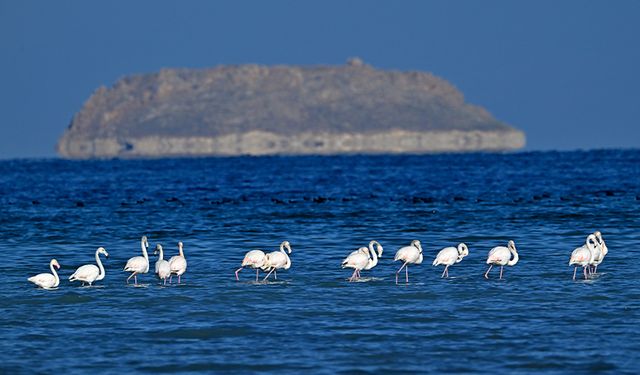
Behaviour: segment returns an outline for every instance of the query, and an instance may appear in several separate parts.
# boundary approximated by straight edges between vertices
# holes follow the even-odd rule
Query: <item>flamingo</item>
[[[382,256],[383,250],[383,246],[377,241],[373,240],[369,242],[368,248],[369,260],[367,265],[363,270],[370,270],[378,264],[378,258]],[[349,254],[347,258],[360,252],[360,249],[358,249]],[[357,278],[360,278],[360,270],[356,270],[356,274]],[[376,244],[376,250],[372,247]]]
[[[448,268],[452,265],[461,261],[465,257],[469,254],[468,248],[465,243],[461,243],[456,247],[447,247],[442,249],[437,255],[432,264],[433,266],[444,265],[446,266],[442,274],[441,278],[448,277]]]
[[[240,280],[238,274],[244,267],[250,267],[256,269],[256,283],[259,279],[259,270],[265,265],[266,257],[265,253],[261,250],[255,249],[257,250],[252,250],[246,253],[244,257],[240,268],[235,271],[236,280]]]
[[[587,268],[593,261],[596,249],[595,245],[597,242],[596,236],[594,234],[590,234],[587,238],[585,244],[575,249],[572,253],[569,261],[569,265],[575,266],[573,276],[573,280],[575,280],[578,266],[582,266],[584,270],[584,276],[586,281],[587,277]]]
[[[597,245],[600,247],[600,250],[602,254],[600,258],[596,264],[595,263],[594,273],[597,273],[597,268],[600,263],[604,260],[604,258],[608,253],[608,249],[605,243],[601,233],[600,231],[597,231],[593,233],[596,238]]]
[[[99,247],[95,253],[95,257],[97,265],[90,264],[84,265],[80,267],[69,277],[69,281],[73,282],[77,280],[81,281],[83,286],[86,283],[88,283],[90,287],[94,281],[98,281],[103,280],[106,274],[105,270],[99,256],[101,254],[108,258],[109,256],[108,252],[106,251],[104,247]]]
[[[181,276],[186,272],[187,266],[187,262],[183,250],[183,243],[178,241],[179,255],[171,257],[169,261],[171,271],[170,282],[171,284],[172,280],[172,275],[175,274],[178,276],[178,285],[181,281]]]
[[[271,273],[275,272],[274,276],[277,280],[277,269],[281,269],[288,270],[291,266],[291,261],[287,253],[291,254],[292,250],[289,241],[283,241],[280,246],[280,250],[271,252],[265,255],[266,258],[265,263],[262,267],[263,271],[270,270],[266,276],[262,281],[266,281],[271,274]]]
[[[422,248],[419,240],[413,240],[409,246],[403,247],[398,250],[395,255],[394,261],[402,260],[403,264],[396,273],[396,284],[398,284],[398,276],[402,269],[405,268],[406,278],[406,283],[408,283],[408,264],[421,264],[423,260]]]
[[[371,251],[366,247],[360,247],[359,249],[351,253],[345,258],[341,264],[342,268],[353,268],[354,270],[353,274],[349,279],[349,281],[354,281],[360,278],[359,271],[366,268],[370,264],[371,260],[369,256]]]
[[[141,241],[141,247],[143,256],[138,256],[130,258],[127,262],[123,270],[132,273],[127,279],[127,285],[131,277],[134,277],[134,284],[137,285],[137,274],[143,274],[148,272],[149,268],[149,262],[148,255],[146,250],[149,246],[146,236],[142,236]]]
[[[164,260],[163,255],[163,249],[161,244],[157,244],[155,249],[154,254],[155,255],[159,253],[158,259],[155,264],[155,272],[159,278],[163,280],[163,285],[166,285],[167,278],[171,275],[171,270],[170,265],[168,261]]]
[[[54,267],[58,269],[61,267],[56,259],[51,259],[50,263],[50,267],[51,273],[41,273],[34,276],[28,278],[28,282],[29,281],[44,289],[53,289],[59,286],[59,277]]]
[[[488,279],[488,275],[494,264],[495,265],[500,265],[500,279],[502,279],[504,265],[513,266],[518,263],[519,257],[515,245],[514,241],[510,240],[508,243],[508,247],[500,246],[495,247],[489,252],[486,264],[490,264],[489,268],[485,274],[484,277]],[[513,259],[510,258],[513,254]]]

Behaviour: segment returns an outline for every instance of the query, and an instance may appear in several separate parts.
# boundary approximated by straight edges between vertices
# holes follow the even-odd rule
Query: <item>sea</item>
[[[0,160],[0,374],[166,373],[389,374],[427,373],[478,374],[640,374],[640,150],[584,150],[580,151],[411,155],[296,156],[76,161],[54,159]],[[278,279],[256,282],[254,269],[241,270],[239,282],[234,274],[249,249],[276,250],[285,239],[291,243],[291,269],[278,271]],[[572,280],[573,270],[568,263],[571,252],[596,230],[601,231],[609,251],[595,276]],[[153,273],[153,247],[162,243],[166,258],[177,254],[177,241],[183,241],[188,268],[180,284],[163,285]],[[363,272],[361,281],[349,282],[352,270],[340,268],[345,256],[372,240],[378,240],[385,249],[377,267]],[[78,266],[95,263],[95,250],[102,245],[111,256],[105,260],[106,278],[90,287],[67,281]],[[485,279],[487,253],[495,246],[503,246],[513,239],[521,259],[515,266],[505,267],[502,281],[496,269]],[[140,239],[145,234],[150,241],[151,272],[138,277],[139,285],[127,284],[123,268],[128,258],[141,255]],[[397,250],[417,239],[422,243],[424,262],[408,267],[409,282],[394,283],[400,263],[392,261]],[[449,269],[450,278],[441,278],[443,268],[430,265],[439,250],[465,242],[470,255]],[[36,288],[26,278],[48,270],[51,258],[59,260],[61,283],[54,291]]]

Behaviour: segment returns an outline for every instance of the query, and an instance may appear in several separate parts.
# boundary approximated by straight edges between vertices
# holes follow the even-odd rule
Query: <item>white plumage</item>
[[[510,240],[507,247],[501,246],[497,246],[490,250],[486,263],[490,265],[489,269],[487,271],[483,277],[488,278],[489,273],[494,265],[500,265],[500,279],[502,279],[504,265],[513,266],[519,261],[519,255],[515,246],[514,241]]]
[[[341,265],[342,268],[352,268],[354,271],[352,275],[349,279],[349,281],[354,281],[359,279],[359,271],[365,269],[369,265],[371,260],[369,256],[370,250],[366,247],[362,247],[357,250],[352,252],[344,259]]]
[[[124,268],[124,271],[133,273],[127,278],[127,284],[132,276],[134,278],[134,282],[137,286],[137,274],[143,274],[148,272],[149,268],[149,262],[148,255],[146,250],[149,246],[146,236],[142,236],[141,241],[141,247],[143,256],[138,256],[130,258],[127,262]]]
[[[69,277],[69,281],[73,282],[77,280],[82,282],[83,286],[86,282],[91,286],[93,282],[103,280],[106,274],[105,270],[99,256],[101,254],[108,258],[109,256],[108,252],[102,247],[99,247],[95,253],[95,257],[97,265],[91,264],[84,265],[80,267]]]
[[[449,266],[460,262],[463,258],[469,254],[468,249],[465,243],[461,243],[456,247],[447,247],[442,249],[437,255],[432,264],[433,266],[446,265],[441,277],[448,277],[448,270]]]
[[[256,281],[258,283],[259,271],[265,264],[266,258],[266,254],[261,250],[256,249],[250,251],[246,253],[241,264],[241,267],[235,271],[236,280],[240,280],[238,274],[244,267],[248,267],[252,268],[256,270]]]
[[[413,240],[410,246],[403,247],[398,250],[395,254],[394,261],[403,261],[403,265],[400,267],[396,273],[396,284],[398,284],[398,276],[402,269],[405,268],[406,278],[406,283],[408,283],[408,264],[421,264],[423,260],[422,248],[419,240]]]
[[[578,267],[583,267],[584,275],[586,281],[587,277],[587,267],[593,263],[594,258],[596,251],[597,238],[594,234],[590,234],[586,239],[585,244],[573,250],[570,257],[569,264],[570,266],[574,266],[573,280],[575,280]]]
[[[291,254],[292,250],[289,241],[283,241],[280,245],[280,250],[271,252],[265,255],[265,263],[262,268],[265,271],[269,270],[268,274],[267,274],[263,280],[266,281],[270,275],[280,269],[288,270],[291,266],[291,261],[288,254]],[[277,273],[275,273],[273,278],[277,279]]]
[[[51,273],[42,273],[28,278],[28,282],[29,281],[40,287],[44,289],[51,289],[56,288],[59,284],[59,277],[55,269],[55,268],[59,269],[60,265],[56,259],[52,259],[50,262],[50,267]]]
[[[183,243],[178,241],[179,255],[171,257],[169,261],[170,269],[171,270],[170,283],[172,282],[172,277],[174,274],[178,276],[178,285],[181,281],[181,276],[186,272],[187,268],[187,262],[183,250]]]
[[[163,248],[162,248],[161,244],[157,244],[155,249],[154,254],[155,255],[159,253],[158,259],[155,264],[155,272],[159,279],[163,280],[163,285],[166,285],[167,278],[170,278],[171,272],[170,265],[168,261],[164,260]]]

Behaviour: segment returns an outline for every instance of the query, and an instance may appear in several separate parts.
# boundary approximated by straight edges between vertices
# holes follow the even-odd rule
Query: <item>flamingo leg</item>
[[[128,285],[130,278],[135,276],[136,274],[136,272],[132,273],[126,280]]]
[[[447,273],[448,266],[449,265],[445,266],[445,268],[441,276],[441,278],[444,278]]]
[[[493,266],[493,264],[491,264],[489,268],[484,275],[484,276],[487,280],[489,277],[488,278],[489,273],[491,270]]]
[[[354,271],[352,275],[349,279],[350,282],[353,282],[354,281],[357,274],[357,269],[354,269]]]
[[[274,279],[277,280],[277,271],[278,270],[274,269]]]
[[[171,285],[172,281],[172,274],[170,274],[169,282]]]
[[[584,275],[586,281],[588,277],[587,276],[586,265],[584,268]]]
[[[235,271],[236,280],[238,280],[239,282],[239,278],[238,273],[244,268],[242,267],[241,267]]]
[[[256,282],[258,282],[259,278],[259,270],[260,269],[256,268]]]
[[[181,280],[181,275],[178,275],[178,284],[180,284]]]
[[[134,285],[137,285],[137,276],[135,272],[134,275]]]
[[[263,280],[264,281],[266,281],[271,274],[275,269],[276,268],[272,268]]]
[[[405,262],[396,273],[396,284],[398,284],[398,276],[401,271],[407,264],[406,262]]]
[[[592,273],[597,274],[597,269],[598,265],[595,265],[594,268],[594,272]]]
[[[503,267],[505,266],[501,266],[500,271],[500,279],[502,279],[503,273]]]
[[[406,279],[406,283],[408,283],[408,267],[409,266],[405,267]]]
[[[576,267],[574,267],[573,279],[575,282],[577,270],[577,265]]]

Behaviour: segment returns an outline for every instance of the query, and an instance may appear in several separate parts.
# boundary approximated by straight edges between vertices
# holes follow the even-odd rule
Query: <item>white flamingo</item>
[[[410,246],[403,247],[398,250],[395,255],[394,261],[402,260],[403,264],[396,273],[396,284],[398,284],[398,276],[402,269],[405,268],[406,278],[406,283],[408,283],[408,264],[421,264],[423,260],[422,248],[419,240],[413,240]]]
[[[163,280],[163,285],[166,285],[167,278],[171,276],[171,270],[170,265],[168,261],[164,260],[163,248],[162,248],[161,244],[157,244],[153,255],[159,254],[158,259],[155,264],[155,272],[159,278],[159,279]]]
[[[377,241],[373,240],[369,242],[368,249],[369,258],[368,263],[364,270],[369,270],[375,267],[378,263],[378,258],[382,256],[383,250],[383,246]],[[349,254],[349,255],[345,260],[350,257],[362,251],[358,249]],[[359,279],[361,276],[360,271],[361,270],[357,269],[356,276]],[[374,245],[376,246],[376,250],[374,250]]]
[[[513,266],[518,263],[519,257],[514,241],[510,240],[508,243],[508,247],[500,246],[495,247],[489,252],[486,264],[490,264],[489,268],[483,277],[488,278],[489,273],[494,265],[500,265],[500,279],[502,279],[504,265]],[[513,259],[511,258],[513,255]]]
[[[573,280],[575,280],[578,266],[583,267],[585,280],[587,279],[587,268],[593,261],[596,250],[596,246],[597,240],[595,235],[591,234],[587,238],[585,244],[575,249],[571,254],[569,262],[570,266],[574,266]]]
[[[95,253],[95,257],[97,265],[91,264],[84,265],[80,267],[69,277],[69,281],[73,282],[77,280],[81,281],[83,286],[86,282],[91,286],[93,282],[103,280],[106,274],[102,263],[99,256],[101,254],[108,258],[109,256],[108,252],[103,247],[99,247]]]
[[[266,281],[271,274],[275,271],[274,278],[277,279],[277,269],[281,269],[288,270],[291,266],[291,261],[288,254],[291,254],[292,250],[289,241],[283,241],[280,246],[280,250],[271,252],[266,254],[266,258],[265,263],[262,268],[264,271],[269,270],[263,281]]]
[[[134,277],[134,282],[137,286],[137,274],[143,274],[148,272],[149,268],[149,261],[147,251],[147,249],[149,246],[146,236],[142,236],[141,241],[141,247],[143,256],[138,256],[130,258],[127,262],[124,268],[124,271],[133,273],[127,278],[127,285],[131,277]]]
[[[171,257],[169,261],[171,271],[170,282],[171,284],[173,274],[178,275],[178,285],[181,281],[181,276],[186,272],[187,268],[187,262],[183,250],[183,243],[178,241],[179,255]]]
[[[442,249],[437,255],[432,264],[434,266],[445,265],[441,278],[449,277],[448,268],[452,265],[461,261],[465,257],[469,254],[468,248],[466,244],[461,243],[456,247],[447,247]]]
[[[354,281],[360,278],[359,271],[366,268],[370,263],[371,260],[369,255],[370,251],[367,247],[362,247],[357,250],[349,254],[343,261],[341,265],[342,268],[351,268],[354,270],[352,275],[349,279],[349,281]]]
[[[238,274],[244,267],[248,267],[256,269],[256,283],[259,279],[259,270],[265,265],[266,259],[266,254],[261,250],[256,249],[250,251],[246,253],[241,264],[241,267],[235,271],[236,280],[240,280]]]
[[[51,273],[41,273],[34,276],[28,278],[28,282],[29,281],[44,289],[52,289],[56,288],[59,284],[59,277],[55,269],[55,268],[59,269],[60,265],[56,259],[52,259],[50,262],[50,267]]]
[[[596,238],[596,242],[600,250],[601,254],[600,258],[596,261],[594,263],[594,268],[593,273],[597,273],[597,267],[601,264],[604,259],[604,258],[608,253],[608,249],[605,243],[601,233],[600,231],[597,231],[593,233]]]

